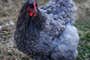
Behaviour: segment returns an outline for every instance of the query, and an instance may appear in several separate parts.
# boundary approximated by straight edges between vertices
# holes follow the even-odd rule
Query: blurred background
[[[13,40],[13,33],[15,29],[15,25],[19,12],[19,11],[21,7],[25,1],[26,0],[0,0],[0,60],[31,60],[30,57],[29,57],[25,55],[19,51],[14,47],[14,43],[12,42]],[[78,16],[77,16],[78,18],[76,22],[75,26],[78,28],[80,37],[80,41],[78,49],[79,53],[77,60],[90,60],[90,0],[73,0],[75,1],[78,8]],[[46,4],[45,3],[49,0],[38,0],[39,4],[40,5]]]

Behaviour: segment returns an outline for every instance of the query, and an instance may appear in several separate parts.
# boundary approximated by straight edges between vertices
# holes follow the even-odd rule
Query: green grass
[[[79,31],[80,39],[79,48],[78,46],[79,54],[77,60],[90,60],[90,19],[86,19],[84,20],[77,20],[76,24],[75,24],[77,27]]]

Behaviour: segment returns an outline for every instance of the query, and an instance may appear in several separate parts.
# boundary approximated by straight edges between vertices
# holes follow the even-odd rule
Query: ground
[[[76,23],[76,25],[79,30],[80,39],[79,48],[78,46],[79,53],[78,60],[90,60],[90,19],[85,19],[87,20],[78,20]]]
[[[29,56],[27,56],[24,54],[17,50],[13,42],[12,43],[13,39],[13,33],[15,29],[15,25],[17,18],[19,9],[17,9],[21,7],[21,2],[18,0],[12,1],[13,0],[1,0],[0,2],[0,60],[31,60]],[[78,13],[79,11],[79,17],[80,17],[76,22],[75,26],[78,28],[80,37],[80,41],[78,49],[79,53],[77,60],[90,60],[90,17],[89,19],[90,15],[89,4],[90,4],[89,0],[83,1],[85,0],[79,0],[75,1],[78,2],[77,4],[79,8],[80,6]],[[11,1],[8,6],[8,2],[6,1]],[[4,2],[2,3],[1,1],[2,1]],[[81,4],[78,4],[79,2]],[[82,13],[81,11],[82,9]],[[17,2],[19,3],[16,3]]]

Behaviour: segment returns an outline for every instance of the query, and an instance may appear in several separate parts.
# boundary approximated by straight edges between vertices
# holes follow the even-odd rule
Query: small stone
[[[2,26],[0,26],[0,32],[2,30]]]

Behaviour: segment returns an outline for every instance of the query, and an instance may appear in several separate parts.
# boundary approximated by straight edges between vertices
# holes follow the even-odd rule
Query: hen
[[[76,7],[73,1],[74,0],[51,0],[44,6],[38,7],[37,1],[35,0],[27,0],[24,4],[20,12],[18,19],[15,33],[14,37],[16,44],[17,48],[24,53],[28,55],[31,55],[32,59],[33,60],[75,60],[77,55],[77,48],[79,40],[78,32],[77,31],[76,27],[73,26],[73,24],[75,20]]]

